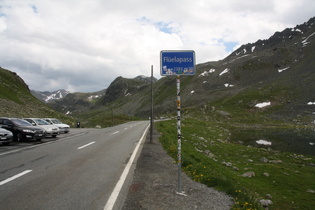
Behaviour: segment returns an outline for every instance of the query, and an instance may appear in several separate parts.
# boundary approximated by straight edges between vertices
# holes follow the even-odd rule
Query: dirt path
[[[176,193],[178,186],[178,174],[177,164],[175,164],[173,159],[167,154],[158,140],[159,134],[154,130],[153,144],[149,143],[149,134],[148,134],[136,166],[132,183],[129,187],[129,190],[122,209],[126,210],[135,209],[161,210],[172,209],[213,209],[217,210],[230,209],[233,204],[230,197],[224,193],[215,190],[197,182],[193,181],[184,173],[182,173],[182,190],[185,191],[185,195],[179,195]]]

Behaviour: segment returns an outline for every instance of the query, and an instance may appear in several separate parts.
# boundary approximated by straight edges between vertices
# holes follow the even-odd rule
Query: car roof
[[[33,119],[31,120],[40,119],[44,119],[42,118],[22,118],[25,119]]]
[[[0,117],[0,119],[5,119],[10,120],[17,119],[21,119],[23,118],[19,118],[7,117]]]

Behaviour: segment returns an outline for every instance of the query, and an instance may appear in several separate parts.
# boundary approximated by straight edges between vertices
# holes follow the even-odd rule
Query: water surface
[[[315,130],[309,129],[233,129],[232,132],[231,140],[235,142],[241,142],[245,145],[249,145],[262,148],[270,148],[274,150],[278,150],[283,151],[306,155],[311,155],[315,156]]]

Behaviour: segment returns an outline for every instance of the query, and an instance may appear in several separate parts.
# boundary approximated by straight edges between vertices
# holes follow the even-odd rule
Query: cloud
[[[154,76],[159,78],[159,56],[161,50],[180,50],[184,49],[195,50],[197,63],[222,59],[238,46],[261,39],[268,39],[274,32],[303,23],[314,15],[315,5],[314,0],[261,0],[253,1],[249,0],[239,1],[235,0],[207,1],[197,0],[192,2],[187,0],[177,1],[162,0],[158,1],[148,0],[135,0],[131,2],[126,0],[109,1],[99,0],[84,1],[70,0],[61,1],[47,0],[0,0],[0,66],[18,73],[33,90],[54,90],[62,88],[72,91],[89,92],[104,89],[118,76],[130,78],[140,75],[150,75],[150,67],[154,66]]]

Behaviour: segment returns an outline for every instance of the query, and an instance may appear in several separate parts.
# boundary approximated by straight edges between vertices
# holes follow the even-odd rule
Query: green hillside
[[[70,124],[70,125],[74,124],[74,119],[67,117],[62,114],[55,111],[32,95],[28,87],[22,79],[15,73],[5,69],[1,68],[0,69],[0,116],[7,117],[16,117],[20,118],[25,117],[55,117],[60,119]]]

